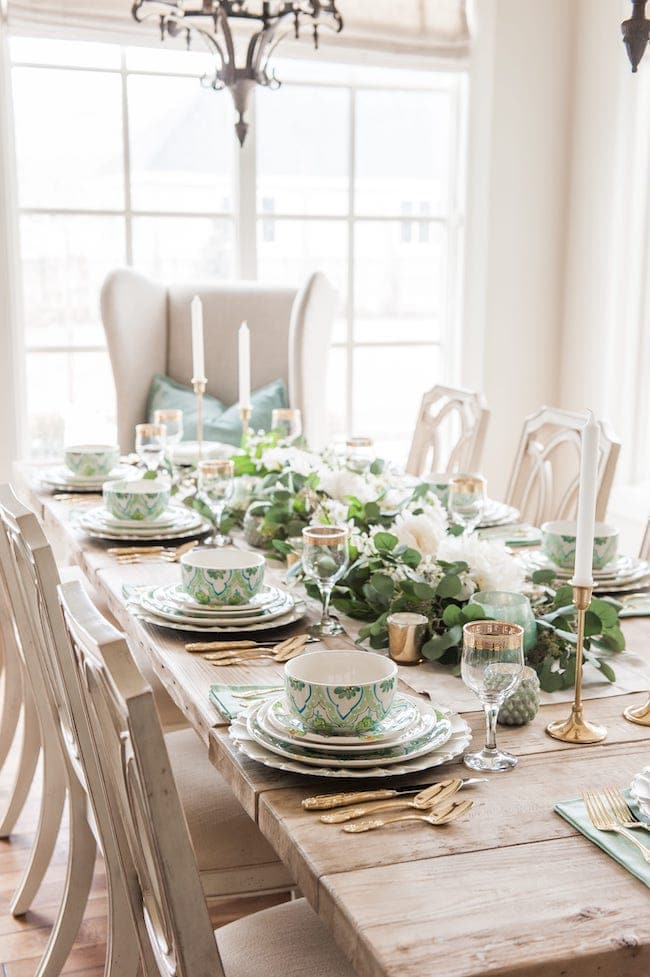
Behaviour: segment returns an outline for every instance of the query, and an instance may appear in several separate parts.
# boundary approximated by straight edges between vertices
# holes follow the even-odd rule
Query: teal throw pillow
[[[195,441],[197,434],[196,427],[197,421],[196,398],[192,388],[178,383],[163,375],[156,374],[152,380],[147,402],[147,418],[152,422],[155,409],[179,409],[183,411],[183,441]],[[238,404],[227,407],[218,399],[207,394],[203,398],[203,417],[204,439],[208,441],[217,441],[239,446],[241,442],[242,428]],[[278,379],[253,392],[251,396],[252,413],[250,425],[252,430],[270,430],[273,409],[289,406],[285,383]]]

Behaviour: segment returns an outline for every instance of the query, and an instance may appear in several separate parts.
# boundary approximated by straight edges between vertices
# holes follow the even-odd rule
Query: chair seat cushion
[[[183,440],[196,440],[197,411],[195,394],[191,387],[180,384],[168,377],[156,374],[152,380],[147,403],[147,417],[151,423],[156,409],[179,409],[183,411]],[[239,407],[236,403],[228,407],[218,399],[207,394],[203,398],[203,426],[204,440],[222,442],[237,446],[241,445],[242,429]],[[285,383],[281,380],[276,380],[251,393],[252,414],[250,424],[252,430],[270,430],[273,409],[289,406]]]
[[[249,915],[218,929],[215,934],[225,977],[313,977],[355,977],[355,972],[334,942],[326,927],[304,898]]]
[[[202,875],[214,873],[214,885],[209,886],[203,878],[206,893],[215,895],[290,887],[295,884],[272,848],[239,803],[223,778],[209,760],[207,749],[191,728],[166,732],[165,738],[175,779],[185,812],[198,866]]]

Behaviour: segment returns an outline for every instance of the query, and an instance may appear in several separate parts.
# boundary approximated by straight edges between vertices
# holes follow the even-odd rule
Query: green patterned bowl
[[[106,482],[103,487],[103,495],[105,506],[112,515],[119,519],[142,521],[153,520],[162,514],[166,509],[170,499],[170,486],[165,482],[156,480],[138,479],[134,480],[122,480]]]
[[[575,562],[576,540],[576,521],[561,520],[544,523],[541,527],[543,552],[556,566],[566,569],[573,569]],[[601,570],[615,559],[617,555],[619,530],[610,525],[597,522],[595,528],[592,568],[596,570]]]
[[[104,445],[80,445],[65,448],[64,455],[64,461],[69,470],[78,476],[90,478],[108,475],[119,462],[120,450],[118,446]]]
[[[397,681],[397,667],[392,660],[372,652],[327,650],[304,655],[287,663],[285,667],[285,686],[288,704],[291,710],[309,730],[327,735],[345,735],[370,732],[388,715],[393,702]]]
[[[205,605],[236,605],[247,604],[260,590],[264,581],[265,559],[261,554],[228,548],[223,549],[199,548],[184,555],[181,559],[181,571],[184,590],[190,594],[199,603]]]

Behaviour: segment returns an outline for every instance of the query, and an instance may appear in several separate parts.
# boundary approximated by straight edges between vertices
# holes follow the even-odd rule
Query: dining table
[[[187,636],[142,622],[129,606],[128,586],[167,584],[180,579],[178,564],[152,561],[123,565],[108,552],[109,544],[90,539],[79,527],[74,513],[90,503],[60,501],[42,487],[34,469],[22,464],[16,471],[17,488],[40,517],[60,560],[77,565],[131,642],[145,654],[168,692],[203,742],[211,760],[279,856],[360,977],[610,977],[646,977],[650,972],[650,891],[641,882],[554,812],[555,803],[579,797],[586,788],[627,787],[633,775],[650,762],[650,729],[625,720],[623,708],[643,703],[648,692],[593,696],[585,703],[588,716],[608,728],[606,741],[593,745],[573,745],[551,738],[545,731],[548,722],[568,716],[568,701],[545,701],[533,723],[520,727],[499,727],[499,745],[519,757],[518,767],[463,791],[475,802],[469,814],[443,829],[415,822],[363,834],[347,834],[302,808],[301,801],[311,795],[359,788],[363,781],[323,780],[272,769],[242,755],[228,733],[228,723],[209,698],[212,684],[255,685],[282,684],[282,667],[272,662],[222,667],[184,649]],[[650,667],[650,619],[641,617],[622,621],[628,647]],[[468,774],[460,756],[455,763],[398,780],[405,787]],[[479,745],[484,734],[484,717],[478,700],[462,713]],[[430,667],[426,664],[400,670],[400,682],[408,691],[419,687],[414,677]],[[347,633],[325,641],[328,647],[354,647],[354,628],[342,617]],[[269,559],[268,579],[276,584],[284,580],[285,566]],[[308,619],[317,620],[318,606],[308,600]],[[304,632],[305,620],[295,627]]]

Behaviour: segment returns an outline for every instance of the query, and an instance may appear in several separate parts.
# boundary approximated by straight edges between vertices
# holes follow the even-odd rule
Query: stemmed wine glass
[[[323,606],[321,621],[307,629],[312,636],[320,637],[340,634],[344,630],[341,625],[330,617],[329,610],[331,595],[334,585],[346,570],[349,561],[348,548],[348,531],[346,527],[336,526],[311,526],[303,529],[302,565],[306,577],[315,581],[320,589]]]
[[[275,408],[272,412],[271,427],[273,431],[279,431],[284,439],[293,441],[301,436],[302,432],[302,419],[300,409],[294,408]]]
[[[155,424],[144,423],[136,425],[135,450],[140,460],[148,471],[157,472],[164,456],[166,445],[166,428],[164,424]]]
[[[167,456],[173,478],[175,472],[174,463],[173,447],[182,441],[183,434],[183,411],[179,409],[156,409],[154,412],[154,422],[157,424],[163,424],[166,429],[166,438]]]
[[[450,514],[455,522],[463,527],[465,532],[471,532],[478,526],[485,511],[486,497],[486,481],[481,475],[474,475],[460,474],[449,479],[447,507]]]
[[[228,502],[232,498],[234,491],[234,463],[230,460],[207,460],[198,462],[197,471],[197,480],[198,496],[210,509],[215,519],[216,528],[212,538],[212,545],[222,547],[232,543],[232,538],[221,533],[221,525],[224,511]]]
[[[372,451],[374,442],[371,438],[363,436],[350,437],[346,442],[347,462],[347,467],[353,471],[358,473],[362,473],[369,468],[372,462]]]
[[[476,621],[465,624],[463,630],[464,637],[461,664],[461,673],[464,683],[478,696],[484,707],[486,722],[486,741],[484,749],[464,756],[465,765],[475,770],[495,772],[511,769],[518,763],[514,756],[498,750],[496,742],[496,723],[499,709],[510,693],[514,691],[521,678],[524,666],[523,643],[524,628],[516,624],[498,621]]]

